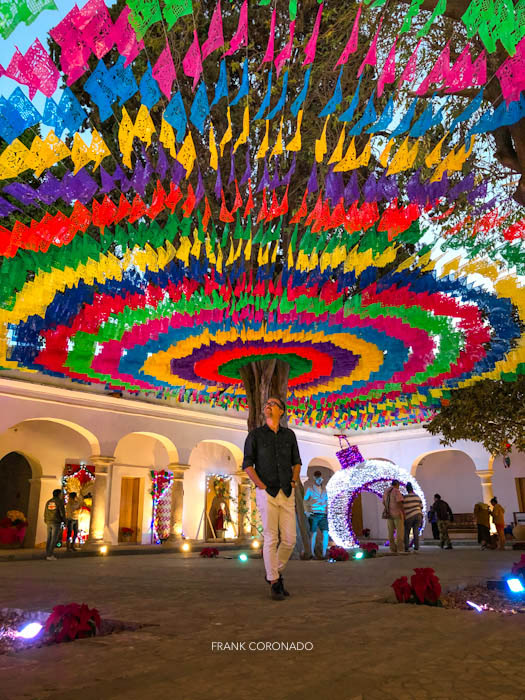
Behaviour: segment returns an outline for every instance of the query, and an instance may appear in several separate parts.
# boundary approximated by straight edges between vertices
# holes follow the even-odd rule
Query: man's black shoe
[[[284,581],[282,576],[280,573],[278,583],[280,584],[282,592],[284,596],[289,597],[290,595],[290,593],[285,589],[284,585]]]
[[[276,583],[271,584],[270,591],[270,596],[272,600],[284,600],[285,596],[282,590],[281,583],[279,579]]]

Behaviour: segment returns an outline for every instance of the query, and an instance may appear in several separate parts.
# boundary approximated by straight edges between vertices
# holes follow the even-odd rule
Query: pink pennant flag
[[[377,43],[383,20],[383,16],[382,16],[377,30],[375,36],[361,65],[356,76],[360,77],[363,72],[366,65],[376,66],[377,60]]]
[[[238,26],[236,31],[230,42],[230,48],[222,55],[226,56],[231,55],[240,48],[247,45],[248,41],[248,0],[244,0],[240,13]]]
[[[60,74],[58,70],[46,50],[38,39],[36,39],[26,53],[24,58],[32,76],[32,80],[29,86],[29,95],[31,100],[38,88],[46,97],[51,97],[56,90]]]
[[[521,95],[521,91],[525,89],[525,37],[520,40],[516,47],[516,52],[514,56],[509,56],[500,66],[495,73],[500,83],[503,96],[507,104],[512,101],[518,101]]]
[[[32,75],[29,67],[23,55],[16,46],[16,49],[9,63],[5,72],[6,76],[14,80],[20,84],[29,86],[32,81]],[[37,89],[30,90],[30,98],[32,99]]]
[[[127,67],[138,55],[145,47],[143,40],[138,41],[135,31],[129,21],[129,16],[131,11],[129,7],[125,6],[116,21],[113,27],[113,38],[118,50],[119,54],[127,58],[123,67]]]
[[[157,82],[161,90],[169,101],[171,98],[172,86],[173,82],[176,78],[176,73],[171,53],[169,47],[167,40],[166,45],[159,57],[152,70],[152,75]]]
[[[262,60],[261,65],[267,62],[273,62],[274,54],[275,35],[276,13],[276,8],[274,7],[271,20],[269,37],[266,52]]]
[[[447,93],[453,93],[464,89],[473,85],[473,67],[470,50],[470,43],[467,44],[450,69],[445,85]]]
[[[197,32],[194,28],[194,39],[187,52],[182,62],[183,70],[186,75],[193,78],[193,83],[192,90],[194,91],[202,71],[202,66],[201,53],[197,33]]]
[[[333,70],[340,65],[346,64],[350,55],[356,51],[358,46],[359,22],[360,17],[362,9],[362,5],[359,5],[356,17],[354,23],[352,31],[349,39]]]
[[[290,22],[289,33],[289,40],[285,47],[281,51],[277,56],[274,62],[276,67],[277,75],[278,76],[285,62],[290,58],[292,50],[295,27],[295,20]]]
[[[212,16],[208,32],[208,37],[202,46],[202,61],[213,52],[224,45],[222,18],[220,0],[218,0],[216,7]]]
[[[399,84],[405,81],[408,82],[412,82],[414,79],[417,66],[417,56],[419,47],[421,43],[421,39],[420,39],[404,69],[402,75],[401,75]]]
[[[316,48],[320,27],[322,11],[323,11],[324,3],[321,3],[320,7],[319,7],[312,34],[305,48],[305,59],[302,66],[313,63],[315,58]]]
[[[484,49],[478,57],[473,64],[472,73],[473,84],[480,86],[485,85],[487,81],[487,75],[486,54]]]
[[[111,49],[114,43],[113,24],[108,10],[103,0],[89,0],[75,17],[73,21],[75,25],[81,32],[85,41],[99,59],[108,53]]]
[[[81,77],[88,68],[87,62],[91,54],[91,49],[87,44],[83,37],[82,33],[75,24],[79,11],[76,5],[65,17],[61,22],[49,31],[50,36],[61,46],[61,55],[60,59],[62,71],[67,77],[67,85],[73,84],[77,79]]]
[[[385,63],[381,74],[378,79],[378,98],[382,95],[385,84],[395,82],[395,73],[396,67],[395,60],[397,36],[391,49]]]
[[[417,95],[423,95],[428,91],[431,84],[439,85],[447,82],[450,72],[450,41],[449,41],[437,59],[434,65],[427,76],[422,82],[416,91],[415,91]]]

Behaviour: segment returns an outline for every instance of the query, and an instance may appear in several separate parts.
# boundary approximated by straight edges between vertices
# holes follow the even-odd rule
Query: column
[[[234,474],[239,478],[238,495],[238,537],[245,540],[251,536],[251,493],[252,483],[250,479],[242,469]]]
[[[484,470],[478,470],[477,468],[476,473],[481,481],[483,502],[490,505],[490,502],[493,497],[493,491],[492,478],[494,473],[493,470],[488,469]]]
[[[89,534],[87,544],[93,546],[103,544],[110,544],[111,540],[108,530],[108,524],[109,508],[108,477],[111,467],[115,460],[114,456],[105,456],[97,455],[90,457],[89,463],[95,466],[95,480],[91,491],[92,497],[92,501]]]
[[[169,543],[181,540],[183,529],[182,525],[184,490],[183,486],[184,472],[189,469],[189,465],[185,465],[176,463],[169,463],[166,469],[173,472],[173,481],[171,489],[171,514],[170,535],[167,541]]]

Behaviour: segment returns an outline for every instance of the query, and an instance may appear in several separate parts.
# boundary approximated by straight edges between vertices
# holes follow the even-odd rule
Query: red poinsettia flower
[[[411,584],[414,592],[420,603],[437,603],[441,594],[441,586],[438,577],[436,576],[433,568],[428,567],[426,568],[414,568],[415,573],[411,578]]]
[[[349,555],[347,551],[342,547],[336,546],[331,546],[328,551],[328,557],[337,561],[346,561],[349,559]]]
[[[83,638],[95,635],[101,624],[100,616],[97,609],[91,609],[85,604],[69,603],[71,604],[55,606],[47,620],[45,626],[45,634],[49,641],[53,641],[58,643],[66,641],[71,641],[78,638]]]
[[[209,558],[213,558],[219,556],[219,549],[210,547],[206,547],[201,550],[200,555],[202,557]]]
[[[395,580],[391,586],[393,588],[398,602],[405,603],[409,601],[411,597],[413,592],[406,575]]]
[[[524,573],[525,567],[525,554],[522,554],[519,562],[515,562],[512,567],[511,573],[517,575],[521,575]]]
[[[378,551],[379,548],[377,544],[373,542],[368,542],[366,543],[360,544],[360,548],[365,551],[369,552],[369,553],[373,551]]]

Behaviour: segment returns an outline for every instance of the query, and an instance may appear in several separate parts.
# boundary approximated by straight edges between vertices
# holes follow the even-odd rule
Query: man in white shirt
[[[323,537],[322,546],[322,556],[325,557],[328,545],[329,537],[327,513],[327,506],[328,502],[326,489],[323,483],[322,473],[319,471],[314,472],[314,485],[308,488],[304,497],[304,504],[308,503],[310,507],[310,517],[311,543],[312,553],[315,552],[316,537],[318,529],[320,529]]]

